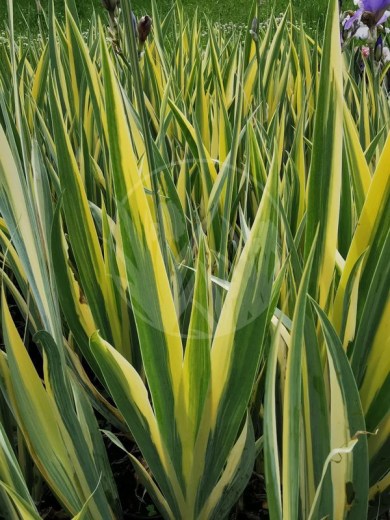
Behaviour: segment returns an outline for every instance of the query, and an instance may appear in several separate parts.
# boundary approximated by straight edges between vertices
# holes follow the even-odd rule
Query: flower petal
[[[355,21],[360,18],[361,14],[363,13],[363,9],[358,9],[346,22],[344,26],[345,30],[349,30],[352,26]]]
[[[367,11],[374,13],[384,10],[389,6],[390,6],[390,0],[362,0],[362,5],[364,10]]]
[[[377,25],[383,24],[388,19],[390,15],[390,11],[385,11],[385,12],[379,20],[378,19]]]

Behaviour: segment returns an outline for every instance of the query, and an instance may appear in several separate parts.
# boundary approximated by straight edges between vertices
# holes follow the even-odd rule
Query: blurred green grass
[[[193,13],[197,6],[200,14],[204,16],[213,22],[225,23],[230,22],[238,23],[247,21],[253,0],[184,0],[182,3],[189,13]],[[317,26],[322,27],[324,23],[328,0],[292,0],[295,17],[298,19],[302,18],[309,28],[314,30]],[[14,0],[14,12],[16,29],[20,33],[33,32],[38,30],[36,0]],[[101,0],[76,0],[82,22],[87,27],[91,13],[94,9],[99,12],[103,12]],[[261,18],[266,19],[272,11],[277,14],[285,10],[288,4],[288,0],[260,0]],[[150,0],[133,0],[132,4],[137,17],[151,12]],[[4,29],[7,22],[6,0],[0,0],[0,30]],[[167,12],[172,4],[172,0],[158,0],[159,10],[163,13]],[[57,15],[64,12],[64,0],[54,0]],[[40,0],[44,8],[47,4],[46,0]]]

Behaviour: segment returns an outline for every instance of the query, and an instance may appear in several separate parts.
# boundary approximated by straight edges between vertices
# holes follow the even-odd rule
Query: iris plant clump
[[[371,62],[385,54],[384,4],[362,4],[367,11],[347,14],[359,26],[374,17],[367,30],[373,35],[361,80],[354,75],[356,37],[341,51],[338,0],[330,0],[324,35],[309,35],[290,8],[280,17],[273,16],[264,24],[255,1],[245,28],[213,26],[178,3],[162,19],[155,0],[150,0],[153,22],[146,16],[136,23],[130,0],[105,0],[105,16],[93,15],[84,34],[74,0],[65,0],[65,15],[50,7],[41,36],[25,45],[14,34],[13,0],[8,0],[9,29],[0,45],[0,516],[10,520],[39,520],[64,517],[74,520],[122,520],[151,517],[157,509],[163,520],[225,520],[240,516],[278,520],[370,520],[378,517],[389,485],[388,441],[390,432],[388,392],[390,359],[388,355],[390,226],[390,103],[380,74],[371,74]],[[140,59],[136,38],[145,55]]]

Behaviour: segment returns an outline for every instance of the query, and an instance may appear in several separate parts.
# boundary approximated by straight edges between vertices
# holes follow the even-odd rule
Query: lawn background
[[[214,22],[228,23],[226,22],[247,22],[252,0],[183,0],[182,2],[190,14],[198,7],[199,13],[205,16]],[[311,29],[315,29],[318,25],[322,27],[324,23],[328,0],[292,0],[295,16],[304,20]],[[24,33],[37,30],[37,12],[35,0],[14,0],[15,24],[18,32]],[[87,26],[91,13],[95,9],[100,12],[102,11],[101,0],[76,0],[82,22]],[[283,11],[288,4],[288,0],[276,0],[271,2],[266,0],[260,0],[261,10],[261,18],[266,19],[273,10],[277,14]],[[151,12],[150,0],[133,0],[132,4],[137,17]],[[0,0],[0,31],[4,29],[7,22],[6,11],[7,0]],[[166,12],[172,4],[172,0],[156,0],[162,14]],[[64,0],[54,0],[57,14],[63,13]],[[41,0],[42,6],[47,7],[47,0]]]

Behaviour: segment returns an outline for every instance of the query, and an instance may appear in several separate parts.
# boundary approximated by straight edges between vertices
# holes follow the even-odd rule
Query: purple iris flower
[[[389,15],[386,11],[387,8],[390,7],[390,0],[359,0],[357,3],[359,8],[347,21],[344,26],[347,31],[350,28],[356,20],[361,19],[366,25],[370,26],[374,26],[385,22]]]

